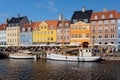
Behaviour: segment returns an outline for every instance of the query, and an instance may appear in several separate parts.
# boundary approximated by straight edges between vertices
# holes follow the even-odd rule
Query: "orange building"
[[[71,37],[70,40],[71,45],[75,45],[88,44],[89,46],[90,42],[90,24],[89,23],[85,23],[80,21],[79,22],[72,24],[71,23],[70,33]]]

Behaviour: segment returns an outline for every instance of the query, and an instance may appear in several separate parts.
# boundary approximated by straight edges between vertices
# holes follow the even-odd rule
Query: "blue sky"
[[[79,10],[81,10],[82,6],[85,6],[87,10],[88,9],[91,9],[95,11],[95,12],[100,11],[102,11],[103,8],[107,8],[109,10],[118,10],[116,11],[120,12],[120,0],[1,0],[0,3],[0,24],[4,23],[6,18],[16,17],[19,13],[22,17],[23,16],[27,15],[28,19],[31,20],[36,21],[53,20],[58,19],[58,16],[63,10],[64,14],[64,18],[66,19],[70,19],[74,11]]]

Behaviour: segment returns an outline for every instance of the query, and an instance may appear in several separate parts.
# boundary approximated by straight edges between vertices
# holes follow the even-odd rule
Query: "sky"
[[[84,5],[88,11],[89,10],[91,9],[95,12],[98,12],[103,10],[103,8],[107,8],[109,10],[117,10],[117,12],[120,12],[120,0],[0,0],[0,24],[5,23],[6,18],[12,19],[10,18],[15,17],[17,17],[18,14],[20,14],[20,16],[27,16],[29,20],[36,21],[52,20],[56,20],[58,19],[58,15],[62,13],[64,14],[64,18],[70,20],[75,10],[76,11],[82,10],[81,9]]]

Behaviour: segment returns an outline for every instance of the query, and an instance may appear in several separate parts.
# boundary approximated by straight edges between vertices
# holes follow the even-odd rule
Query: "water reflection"
[[[71,62],[57,61],[53,61],[44,59],[36,60],[18,60],[12,59],[14,60],[8,59],[1,59],[0,62],[0,80],[120,80],[120,75],[119,77],[120,72],[120,68],[119,70],[120,65],[120,61],[114,61],[96,62]]]

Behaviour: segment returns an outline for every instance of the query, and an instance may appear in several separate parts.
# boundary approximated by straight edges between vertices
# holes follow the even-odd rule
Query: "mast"
[[[62,50],[64,47],[64,22],[63,11],[62,12],[61,19],[62,17],[61,21],[62,19]]]

